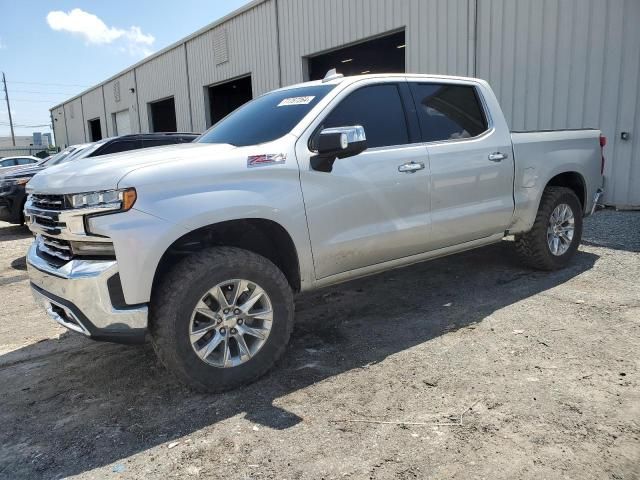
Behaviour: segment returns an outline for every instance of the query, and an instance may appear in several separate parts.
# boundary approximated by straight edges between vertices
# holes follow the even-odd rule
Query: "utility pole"
[[[3,80],[5,95],[9,119],[10,127],[11,131],[12,143],[14,147],[16,146],[15,139],[14,131],[11,113],[9,100],[7,87],[6,85],[6,81],[5,74],[3,71]]]

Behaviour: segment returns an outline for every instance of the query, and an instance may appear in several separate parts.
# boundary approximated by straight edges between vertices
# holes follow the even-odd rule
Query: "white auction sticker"
[[[299,97],[291,97],[283,99],[277,106],[280,107],[280,106],[301,105],[305,105],[310,103],[316,96],[301,96]]]

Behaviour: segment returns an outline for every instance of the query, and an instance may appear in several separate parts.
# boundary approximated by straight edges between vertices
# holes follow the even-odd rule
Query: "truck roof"
[[[286,90],[315,85],[327,85],[350,84],[364,79],[375,78],[404,78],[408,77],[417,78],[422,78],[426,80],[475,81],[476,83],[482,79],[471,77],[445,75],[431,74],[416,74],[408,72],[406,73],[379,73],[348,76],[344,76],[340,75],[326,79],[309,81],[295,84],[283,87],[277,90]]]

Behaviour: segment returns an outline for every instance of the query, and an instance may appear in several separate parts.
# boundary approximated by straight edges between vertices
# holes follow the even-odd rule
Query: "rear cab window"
[[[470,85],[424,82],[410,82],[410,86],[416,105],[423,142],[458,140],[476,137],[487,131],[488,127],[488,121],[478,93],[475,87]]]

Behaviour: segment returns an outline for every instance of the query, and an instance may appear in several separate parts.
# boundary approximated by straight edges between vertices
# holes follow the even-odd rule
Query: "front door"
[[[314,171],[309,165],[309,157],[314,154],[308,148],[308,137],[302,136],[296,147],[296,152],[301,165],[301,179],[316,274],[318,279],[425,251],[429,240],[429,176],[427,150],[410,132],[401,94],[402,85],[396,81],[384,83],[370,80],[351,87],[340,94],[314,130],[314,135],[324,128],[358,125],[364,126],[368,148],[361,154],[335,161],[331,172]]]

